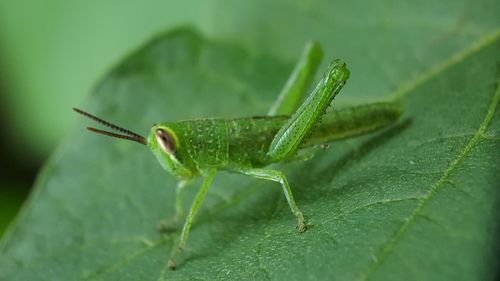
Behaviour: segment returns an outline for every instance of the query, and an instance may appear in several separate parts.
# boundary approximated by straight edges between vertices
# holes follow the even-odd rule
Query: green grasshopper
[[[90,127],[86,128],[93,132],[113,137],[134,141],[148,146],[163,167],[178,179],[175,220],[179,221],[183,218],[182,191],[186,185],[194,179],[201,176],[204,180],[193,201],[185,220],[178,242],[178,246],[173,248],[168,261],[169,268],[174,269],[174,259],[185,247],[192,222],[202,203],[217,171],[223,170],[252,176],[256,178],[278,182],[282,187],[290,209],[297,219],[299,232],[306,231],[306,220],[296,204],[289,184],[284,174],[278,170],[265,167],[269,165],[286,160],[299,160],[298,151],[312,153],[317,148],[328,142],[354,136],[373,131],[386,126],[397,120],[401,112],[400,106],[394,103],[382,102],[353,107],[348,107],[325,114],[327,108],[349,78],[350,73],[343,61],[336,60],[331,63],[326,73],[302,105],[298,107],[318,67],[322,57],[322,50],[318,44],[308,43],[290,77],[267,116],[230,119],[210,118],[160,123],[153,125],[147,138],[78,109],[73,110],[121,133],[119,134]]]

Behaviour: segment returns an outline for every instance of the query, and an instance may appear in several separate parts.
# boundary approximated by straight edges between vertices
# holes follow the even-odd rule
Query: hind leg
[[[289,206],[292,212],[296,217],[298,222],[297,226],[298,232],[305,232],[306,228],[305,220],[303,214],[299,209],[295,201],[289,184],[285,176],[281,171],[270,169],[247,168],[238,170],[238,172],[255,177],[261,179],[269,180],[280,183],[282,187],[284,193]]]
[[[328,106],[330,105],[334,98],[340,91],[349,77],[349,72],[345,64],[339,60],[335,60],[330,65],[326,73],[306,100],[280,129],[274,138],[269,148],[268,155],[270,162],[277,162],[294,156],[301,143],[315,125],[319,123]]]
[[[300,58],[276,100],[270,109],[268,113],[269,116],[282,115],[291,115],[302,101],[309,87],[321,61],[323,53],[319,44],[314,42],[308,42],[306,45]]]

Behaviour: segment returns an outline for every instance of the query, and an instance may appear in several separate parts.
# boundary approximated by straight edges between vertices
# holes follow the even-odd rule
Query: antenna
[[[124,134],[119,134],[90,127],[87,127],[87,130],[100,134],[123,139],[131,140],[142,144],[147,145],[147,139],[142,136],[129,130],[116,125],[102,119],[82,110],[77,108],[73,108],[74,111],[82,115],[103,125],[113,129]]]

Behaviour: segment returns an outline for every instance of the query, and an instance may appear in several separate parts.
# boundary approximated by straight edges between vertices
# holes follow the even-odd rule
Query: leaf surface
[[[133,143],[90,134],[84,131],[84,120],[63,143],[41,172],[30,199],[0,244],[0,280],[399,280],[481,280],[493,278],[497,266],[500,165],[500,128],[498,59],[500,55],[500,32],[496,31],[481,38],[392,91],[376,86],[375,90],[400,97],[406,105],[404,116],[391,128],[365,136],[336,143],[307,162],[279,165],[288,177],[298,204],[312,226],[302,235],[295,230],[295,221],[278,186],[274,183],[226,173],[218,174],[189,238],[187,248],[179,261],[179,269],[173,272],[166,270],[166,260],[175,238],[161,235],[155,229],[156,223],[174,214],[175,180],[163,171],[147,148]],[[259,52],[242,44],[220,40],[211,40],[185,27],[160,36],[129,56],[100,82],[84,107],[88,111],[144,135],[155,122],[209,116],[233,117],[265,114],[293,66],[293,62],[272,52]],[[374,98],[353,94],[357,102]],[[186,204],[197,190],[189,188]],[[370,89],[367,80],[363,86],[352,86],[364,90]]]

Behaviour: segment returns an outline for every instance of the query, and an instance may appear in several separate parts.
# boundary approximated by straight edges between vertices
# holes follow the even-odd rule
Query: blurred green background
[[[173,26],[199,23],[209,7],[207,1],[66,1],[59,0],[29,1],[0,0],[0,7],[0,197],[0,235],[17,211],[32,185],[38,170],[78,117],[70,109],[82,104],[94,83],[125,55],[154,35]],[[198,25],[198,29],[207,29],[207,25]]]

